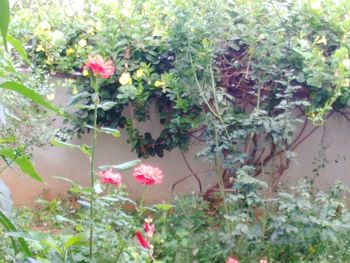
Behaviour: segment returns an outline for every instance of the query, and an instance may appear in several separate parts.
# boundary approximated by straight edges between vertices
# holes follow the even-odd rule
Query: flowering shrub
[[[97,126],[114,128],[126,128],[131,149],[137,152],[139,157],[164,156],[165,152],[176,148],[185,151],[193,140],[207,145],[200,154],[201,158],[220,167],[213,169],[219,182],[206,192],[205,199],[216,199],[215,194],[219,188],[230,188],[243,165],[251,165],[251,176],[261,175],[266,165],[275,160],[274,178],[280,178],[294,157],[293,151],[310,136],[301,126],[301,134],[295,135],[299,122],[304,122],[304,128],[310,121],[318,127],[323,124],[329,113],[344,108],[349,100],[349,57],[347,33],[348,26],[347,1],[324,0],[313,2],[304,0],[297,3],[290,1],[251,1],[247,4],[229,1],[142,1],[138,0],[122,1],[86,1],[84,8],[71,7],[54,0],[49,1],[35,0],[29,5],[23,3],[13,6],[17,15],[11,29],[15,35],[27,42],[31,60],[43,71],[54,74],[59,72],[73,78],[71,106],[79,106],[73,117],[66,120],[74,125],[66,128],[72,135],[91,131],[94,110],[89,105],[93,104],[94,91],[81,66],[91,54],[100,54],[113,60],[116,73],[107,72],[100,84],[99,98],[103,103],[97,110]],[[158,134],[140,130],[138,123],[149,120],[154,108],[163,130]],[[28,14],[28,9],[43,10],[43,15],[33,17]],[[44,10],[51,5],[53,11]]]
[[[97,195],[95,206],[99,216],[94,218],[95,229],[94,250],[95,260],[103,262],[114,262],[118,256],[118,262],[188,262],[200,262],[204,263],[215,262],[263,263],[272,262],[330,262],[341,263],[349,261],[350,255],[348,250],[350,229],[349,221],[350,213],[342,197],[348,189],[340,184],[333,185],[329,194],[319,191],[314,191],[309,183],[302,182],[286,191],[279,190],[275,197],[266,196],[264,183],[241,177],[235,185],[235,192],[227,196],[229,200],[227,213],[222,205],[214,207],[196,196],[179,197],[172,205],[164,204],[157,204],[147,208],[145,213],[149,215],[145,220],[136,210],[124,209],[127,204],[133,207],[138,204],[127,198],[123,187],[109,189],[107,193],[102,185],[96,184]],[[44,229],[52,230],[51,234],[31,230],[27,233],[8,233],[8,235],[21,236],[27,240],[38,262],[85,262],[89,260],[88,244],[84,241],[88,236],[89,228],[88,189],[74,183],[70,190],[71,198],[65,202],[43,203],[42,208],[33,215],[33,210],[19,210],[16,218],[23,229],[28,229],[30,222],[37,222],[36,229]],[[0,251],[7,251],[0,255],[7,262],[20,261],[23,255],[19,254],[15,255],[6,242],[0,239]],[[44,226],[49,222],[54,223],[50,228]],[[216,209],[222,213],[215,213]]]
[[[309,119],[316,125],[322,125],[329,112],[343,108],[349,101],[350,64],[349,55],[349,2],[344,0],[300,1],[189,1],[133,0],[109,2],[90,1],[76,14],[73,7],[62,4],[62,10],[46,11],[40,15],[33,11],[35,18],[19,8],[28,4],[22,1],[14,4],[18,19],[14,21],[12,31],[26,42],[30,57],[26,59],[24,50],[19,49],[24,61],[32,61],[36,66],[32,77],[60,72],[74,78],[71,105],[79,104],[80,111],[65,115],[74,125],[72,133],[92,132],[91,145],[74,145],[60,141],[52,141],[54,145],[79,149],[90,160],[90,187],[84,187],[72,182],[72,198],[65,211],[57,201],[48,211],[54,211],[49,219],[57,227],[48,230],[59,234],[36,231],[18,231],[15,225],[0,213],[5,236],[11,238],[12,250],[8,253],[9,240],[1,240],[4,250],[3,261],[84,262],[241,262],[349,262],[350,213],[342,198],[342,193],[349,190],[338,184],[327,194],[311,189],[310,184],[303,182],[297,187],[284,191],[277,189],[275,196],[269,196],[264,190],[267,184],[255,179],[273,162],[273,174],[277,179],[288,166],[293,156],[292,152],[308,135],[302,136]],[[200,156],[213,164],[218,183],[209,189],[204,196],[205,201],[196,197],[178,198],[172,205],[160,204],[149,207],[143,206],[144,192],[137,203],[128,199],[121,184],[122,176],[107,166],[98,173],[95,164],[97,135],[103,133],[119,136],[118,128],[126,127],[129,142],[140,157],[159,156],[177,147],[186,151],[191,138],[207,144]],[[142,164],[134,169],[133,176],[137,182],[147,187],[162,183],[163,175],[159,168]],[[136,123],[150,119],[149,109],[153,104],[156,108],[163,129],[157,138],[149,132],[141,134]],[[6,164],[13,161],[20,165],[29,164],[20,147],[16,150],[1,147],[0,156]],[[19,76],[11,70],[10,56],[0,54],[0,75],[15,81]],[[296,111],[304,121],[304,128],[294,137],[298,119],[292,116]],[[60,113],[56,107],[39,97],[39,104]],[[27,87],[8,85],[0,85],[24,93],[28,93]],[[38,8],[44,1],[30,2],[32,10]],[[27,166],[33,178],[40,180],[32,166]],[[3,143],[12,144],[11,138],[1,139]],[[60,1],[51,0],[52,6],[60,6]],[[125,165],[115,165],[113,169],[125,169]],[[34,20],[25,27],[27,16]],[[130,116],[122,115],[125,108],[130,112]],[[4,122],[2,109],[0,121]],[[55,94],[47,94],[51,100]]]

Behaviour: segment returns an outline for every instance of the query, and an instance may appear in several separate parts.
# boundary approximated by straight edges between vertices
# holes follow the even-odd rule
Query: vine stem
[[[137,207],[136,208],[138,213],[138,217],[141,217],[144,211],[142,208],[143,208],[144,199],[147,192],[147,185],[145,185],[144,188],[140,201]],[[124,250],[126,245],[126,241],[125,240],[121,240],[121,244],[120,248],[117,253],[116,258],[114,262],[116,263],[118,262],[121,255]],[[136,221],[134,221],[127,235],[126,239],[127,239],[131,236],[134,231],[134,226],[135,228]],[[155,261],[152,255],[150,253],[149,255],[154,263]]]
[[[93,257],[93,242],[94,222],[93,224],[94,218],[94,184],[95,162],[95,156],[97,140],[97,112],[99,100],[98,89],[98,85],[97,80],[94,79],[92,82],[92,85],[96,93],[95,92],[96,97],[93,99],[94,105],[93,126],[94,127],[93,131],[92,146],[90,160],[90,179],[91,183],[90,202],[90,226],[89,247],[89,256],[91,261]]]
[[[228,215],[228,208],[226,202],[225,191],[224,178],[223,178],[221,170],[220,157],[218,152],[216,152],[215,159],[215,168],[218,180],[219,188],[223,199],[223,203],[226,215]],[[218,148],[218,133],[216,127],[215,128],[215,136],[216,148]]]
[[[118,250],[115,261],[113,262],[117,263],[118,262],[121,255],[125,248],[126,244],[127,243],[123,240],[121,241],[122,243],[121,248]],[[126,238],[127,240],[132,234],[134,229],[135,223],[136,222],[134,222],[129,231]]]

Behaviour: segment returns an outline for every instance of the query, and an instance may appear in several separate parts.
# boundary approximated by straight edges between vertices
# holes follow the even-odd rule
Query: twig
[[[203,192],[202,191],[202,184],[200,179],[196,173],[194,172],[187,159],[183,151],[181,151],[181,154],[186,164],[186,165],[190,171],[192,176],[194,176],[198,183],[199,189],[199,193]]]

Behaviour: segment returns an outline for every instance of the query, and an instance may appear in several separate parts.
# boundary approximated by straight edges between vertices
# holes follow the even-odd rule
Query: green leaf
[[[64,248],[67,249],[71,247],[76,245],[80,245],[84,243],[84,238],[81,236],[73,236],[69,238],[64,244]]]
[[[102,127],[101,129],[100,127],[100,131],[106,133],[106,134],[110,134],[114,137],[117,138],[121,137],[119,136],[121,135],[119,130],[106,127]]]
[[[87,98],[91,96],[91,94],[87,92],[82,92],[76,95],[71,97],[69,101],[67,106],[73,106],[71,105],[76,104],[81,100],[85,98]]]
[[[15,136],[11,136],[9,137],[5,137],[7,138],[0,139],[0,144],[7,143],[11,143],[16,141],[16,140]]]
[[[9,1],[7,0],[0,0],[0,29],[4,44],[6,49],[7,49],[7,44],[6,37],[10,20],[10,14]]]
[[[102,170],[106,170],[107,169],[112,168],[120,170],[126,170],[131,168],[141,163],[141,161],[137,159],[138,160],[135,160],[131,161],[116,165],[109,165],[99,166],[98,168]]]
[[[4,149],[0,149],[0,156],[7,158],[16,163],[16,164],[22,171],[24,173],[28,175],[32,178],[38,181],[43,182],[43,181],[42,177],[38,174],[33,165],[28,157],[20,153],[15,152],[13,149],[7,148],[2,148]]]
[[[67,182],[73,185],[77,185],[77,183],[65,177],[57,176],[53,176],[51,177],[62,181],[63,181]]]
[[[89,157],[91,157],[92,153],[91,151],[91,147],[87,146],[89,145],[84,144],[80,146],[80,150]]]
[[[60,141],[55,139],[54,139],[50,141],[53,146],[58,146],[67,148],[72,149],[78,149],[89,157],[91,157],[91,147],[88,146],[84,144],[85,145],[77,145],[65,142]]]
[[[40,95],[33,90],[28,88],[22,84],[17,82],[11,81],[7,81],[0,84],[0,88],[3,88],[14,91],[22,95],[36,103],[59,114],[63,114],[56,106],[46,100]]]
[[[41,245],[42,244],[54,250],[59,254],[62,256],[63,254],[64,256],[64,253],[63,248],[62,250],[58,244],[58,241],[57,241],[50,236],[45,240],[41,241]]]
[[[117,103],[112,101],[105,101],[101,103],[98,106],[98,107],[103,109],[105,111],[109,110],[115,106],[116,104],[117,106]]]
[[[14,223],[5,215],[1,209],[0,210],[0,225],[1,223],[6,231],[18,232],[18,231]],[[28,257],[33,257],[33,255],[30,250],[25,240],[21,237],[19,237],[18,240],[22,252]],[[15,251],[16,251],[16,245],[13,241],[12,245]]]
[[[173,205],[162,203],[164,204],[158,204],[154,205],[155,209],[156,207],[157,209],[165,212],[173,208],[174,207]]]
[[[24,48],[19,40],[10,35],[7,35],[6,38],[7,40],[13,47],[18,53],[25,62],[30,65],[31,63],[28,58],[26,50]]]
[[[80,145],[71,144],[71,143],[64,142],[54,139],[50,141],[52,142],[50,143],[54,146],[65,147],[65,148],[74,149],[80,149]]]

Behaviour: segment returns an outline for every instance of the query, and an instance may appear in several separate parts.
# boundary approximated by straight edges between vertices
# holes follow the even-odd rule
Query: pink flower
[[[237,259],[229,257],[226,261],[226,263],[239,263],[239,261]]]
[[[148,185],[153,185],[158,184],[162,182],[163,176],[162,172],[159,168],[148,165],[142,164],[141,165],[135,168],[133,174],[133,175],[138,183]]]
[[[138,230],[137,232],[136,230],[135,234],[137,238],[139,243],[142,247],[146,249],[150,249],[150,245],[149,243]]]
[[[268,260],[265,258],[264,258],[260,260],[259,263],[268,263]]]
[[[144,225],[144,230],[149,240],[150,239],[153,237],[153,236],[155,228],[154,224],[151,224],[147,222]]]
[[[98,75],[103,78],[106,79],[110,77],[110,76],[114,74],[115,70],[113,63],[110,59],[106,60],[105,60],[99,55],[93,56],[89,55],[88,58],[88,60],[84,66],[85,69],[89,69],[94,73],[92,74]]]
[[[99,173],[101,183],[105,184],[109,184],[117,186],[120,186],[121,184],[122,177],[121,176],[119,173],[113,173],[112,169],[107,170],[101,171]]]

